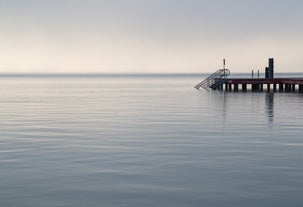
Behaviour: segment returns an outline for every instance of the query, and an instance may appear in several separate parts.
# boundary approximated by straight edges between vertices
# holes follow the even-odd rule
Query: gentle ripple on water
[[[194,76],[103,76],[98,77],[20,77],[1,77],[0,118],[0,173],[1,179],[0,206],[37,206],[41,207],[68,206],[245,206],[301,206],[303,202],[303,143],[302,138],[303,112],[300,110],[303,96],[299,94],[278,93],[274,94],[260,93],[228,93],[199,91],[192,88],[201,78]]]

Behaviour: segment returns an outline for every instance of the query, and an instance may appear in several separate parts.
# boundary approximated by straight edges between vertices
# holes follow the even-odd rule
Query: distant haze
[[[303,0],[230,0],[226,1],[212,0],[0,0],[0,73],[199,73],[212,72],[222,66],[222,59],[226,58],[228,67],[233,72],[249,72],[253,69],[263,71],[269,57],[275,57],[276,72],[302,72],[303,46]]]

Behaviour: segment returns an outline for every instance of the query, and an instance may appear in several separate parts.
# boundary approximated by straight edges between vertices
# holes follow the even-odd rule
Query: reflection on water
[[[251,109],[253,113],[258,114],[263,113],[265,118],[268,120],[268,126],[272,126],[274,119],[274,103],[275,93],[236,93],[224,92],[210,92],[210,98],[213,99],[213,103],[217,110],[223,112],[219,115],[222,116],[223,124],[224,125],[228,122],[227,117],[231,115],[230,113],[236,113],[242,116],[246,116]],[[265,99],[265,108],[262,107],[263,104],[261,99]],[[240,108],[237,106],[239,105],[243,106]],[[250,99],[250,103],[246,101]],[[237,109],[239,111],[233,111]]]
[[[270,126],[273,123],[274,119],[274,93],[266,93],[265,98],[265,103],[266,107],[265,110],[266,110],[269,123]]]
[[[272,126],[274,119],[274,99],[275,93],[233,93],[221,91],[217,92],[209,92],[210,99],[212,99],[212,103],[219,113],[222,118],[223,124],[224,127],[229,122],[228,117],[233,116],[237,114],[242,117],[248,117],[262,114],[264,115],[260,121],[261,124],[262,119],[266,118],[268,123],[264,125]]]
[[[191,84],[198,82],[199,77],[181,76],[108,77],[84,78],[71,77],[57,78],[36,77],[28,78],[2,78],[0,84],[0,187],[0,206],[60,207],[97,206],[115,207],[134,206],[196,207],[201,206],[224,206],[267,207],[302,206],[303,176],[303,141],[302,136],[303,120],[302,99],[299,94],[233,93],[209,92],[202,90],[195,90]]]

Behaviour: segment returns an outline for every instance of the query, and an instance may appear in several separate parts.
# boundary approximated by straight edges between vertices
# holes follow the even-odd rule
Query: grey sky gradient
[[[19,72],[58,73],[156,73],[160,72],[173,73],[211,72],[220,67],[222,58],[226,58],[228,66],[232,72],[248,72],[252,69],[263,70],[267,63],[267,58],[274,57],[276,64],[276,72],[303,72],[302,64],[303,50],[303,1],[299,0],[192,0],[0,0],[0,72],[11,73]]]

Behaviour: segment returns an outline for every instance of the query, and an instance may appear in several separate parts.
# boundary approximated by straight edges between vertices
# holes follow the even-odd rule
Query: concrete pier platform
[[[269,79],[263,78],[257,79],[249,78],[251,79],[243,78],[245,79],[239,78],[229,78],[224,80],[226,81],[219,87],[221,90],[238,92],[242,91],[243,92],[251,91],[256,92],[262,92],[266,89],[267,92],[298,92],[303,93],[303,78],[279,78]]]

